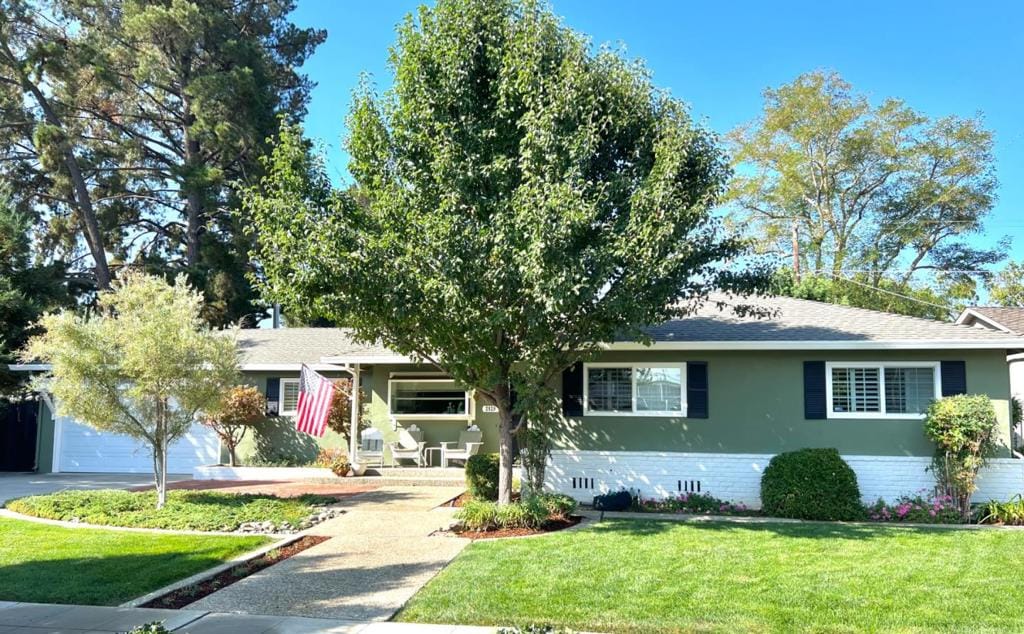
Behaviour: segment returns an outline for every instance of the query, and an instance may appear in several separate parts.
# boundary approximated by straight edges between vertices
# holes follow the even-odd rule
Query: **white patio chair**
[[[399,430],[399,437],[398,442],[391,442],[387,444],[391,455],[391,462],[392,466],[398,466],[398,460],[411,460],[419,467],[425,467],[425,462],[424,449],[426,444],[423,440],[423,433],[416,425],[412,425],[408,428],[403,428]]]
[[[360,437],[360,443],[357,455],[357,462],[362,466],[368,466],[375,462],[379,467],[383,467],[384,453],[383,449],[384,447],[383,435],[381,431],[375,428],[370,428],[361,432]]]
[[[441,462],[443,467],[448,467],[451,460],[466,461],[472,456],[478,453],[482,445],[482,431],[475,425],[459,433],[459,440],[456,442],[441,442]]]

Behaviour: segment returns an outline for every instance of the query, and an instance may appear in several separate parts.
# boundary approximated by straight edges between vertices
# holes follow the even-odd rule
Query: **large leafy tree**
[[[188,287],[183,275],[171,286],[161,278],[130,271],[121,276],[113,289],[99,295],[100,314],[88,319],[69,311],[44,316],[40,323],[45,332],[32,338],[23,352],[23,359],[51,363],[51,376],[43,379],[38,387],[53,392],[59,414],[69,416],[97,429],[127,435],[146,443],[152,454],[159,508],[166,500],[167,447],[185,434],[202,411],[217,411],[225,390],[239,379],[235,342],[232,337],[207,329],[200,316],[202,296]]]
[[[726,272],[720,264],[737,256],[744,245],[723,232],[709,211],[718,201],[730,172],[712,134],[691,122],[684,105],[653,85],[648,70],[608,49],[594,53],[587,39],[565,27],[544,4],[514,0],[444,0],[405,19],[391,54],[395,86],[381,97],[365,86],[357,93],[348,121],[351,135],[347,143],[357,198],[332,189],[323,167],[295,128],[286,129],[269,161],[261,189],[250,192],[246,202],[260,233],[259,258],[272,296],[348,326],[363,340],[380,340],[394,350],[435,364],[498,408],[500,423],[500,503],[510,502],[513,435],[527,427],[543,430],[558,401],[551,384],[562,370],[618,336],[639,336],[641,326],[690,313],[713,287],[747,288],[748,277]]]
[[[279,117],[301,120],[312,84],[298,69],[326,35],[322,30],[298,28],[287,19],[295,4],[288,0],[133,0],[117,3],[82,0],[0,0],[18,9],[8,20],[13,37],[7,65],[0,48],[0,67],[10,75],[0,131],[10,128],[19,141],[0,164],[13,179],[28,172],[33,179],[19,179],[31,204],[44,205],[53,219],[50,244],[60,244],[70,253],[83,235],[95,259],[97,285],[103,289],[111,279],[103,253],[115,263],[132,262],[169,278],[182,271],[205,293],[204,319],[218,326],[255,316],[259,304],[248,278],[250,240],[245,237],[246,219],[238,214],[237,183],[253,182],[259,174],[258,158],[277,129]]]
[[[891,292],[912,296],[922,288],[921,273],[932,272],[928,285],[940,295],[968,299],[974,296],[979,272],[1004,257],[1003,248],[977,249],[964,239],[983,230],[983,223],[992,208],[997,184],[993,166],[993,138],[978,118],[930,118],[891,98],[876,106],[835,73],[812,72],[778,88],[766,90],[763,113],[758,120],[731,133],[738,172],[730,192],[738,210],[737,223],[747,228],[764,252],[786,255],[797,278],[811,274],[845,289],[858,285],[892,291],[867,294],[873,307],[893,309],[903,305]]]
[[[60,98],[57,93],[64,82],[75,73],[78,64],[69,23],[27,0],[0,0],[0,175],[11,189],[10,193],[20,212],[35,214],[46,208],[51,238],[43,243],[51,250],[63,250],[63,260],[85,262],[76,268],[87,273],[98,289],[108,288],[112,278],[108,258],[111,243],[116,240],[106,205],[98,201],[109,190],[94,178],[106,156],[93,154],[85,147],[88,131],[74,105]]]
[[[1008,263],[1003,269],[989,279],[987,284],[990,301],[998,306],[1024,308],[1024,262],[1013,261]]]

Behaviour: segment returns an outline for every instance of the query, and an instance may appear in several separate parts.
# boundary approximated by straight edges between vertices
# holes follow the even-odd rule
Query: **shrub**
[[[314,466],[329,468],[335,475],[342,477],[347,476],[351,468],[351,464],[346,451],[342,448],[321,448],[314,462]]]
[[[238,465],[237,449],[249,428],[266,419],[266,398],[256,387],[239,385],[228,388],[221,397],[217,408],[201,417],[200,421],[214,431],[227,448],[230,466]]]
[[[743,504],[724,501],[706,493],[682,493],[678,495],[658,500],[638,500],[638,510],[648,512],[683,513],[704,514],[748,514],[752,512]]]
[[[633,506],[634,502],[634,498],[631,492],[624,490],[617,491],[595,496],[593,500],[593,509],[601,511],[622,511],[627,510]]]
[[[862,519],[863,511],[856,475],[834,448],[809,448],[778,454],[772,458],[762,477],[761,484],[761,495],[762,509],[765,514],[779,517],[814,520],[835,520],[848,521]]]
[[[982,509],[980,523],[992,524],[1015,525],[1015,526],[1024,525],[1024,497],[1018,494],[1006,502],[1001,502],[994,500],[987,503]]]
[[[880,499],[873,505],[866,508],[867,518],[873,521],[953,524],[961,522],[961,516],[958,507],[952,497],[945,495],[938,495],[931,493],[920,492],[915,495],[904,495],[891,504]]]
[[[985,395],[957,395],[935,401],[929,407],[925,421],[925,433],[936,445],[936,455],[933,462],[933,469],[942,492],[952,497],[957,503],[964,521],[968,521],[971,513],[970,498],[977,489],[976,480],[979,471],[996,451],[996,428],[997,422],[994,408],[989,397]]]
[[[578,505],[577,501],[569,496],[564,494],[552,493],[543,493],[532,496],[532,498],[538,500],[541,505],[546,509],[549,518],[556,519],[564,519],[568,517],[577,509]]]
[[[524,528],[535,529],[541,527],[552,518],[547,505],[538,495],[527,499],[500,506],[493,501],[471,500],[461,507],[455,515],[464,529],[474,531],[483,531]]]
[[[127,634],[170,634],[170,632],[163,624],[163,622],[152,622],[136,626],[129,630]]]
[[[479,454],[470,457],[466,462],[465,473],[466,484],[470,494],[474,499],[496,501],[498,497],[498,484],[500,463],[498,454]]]

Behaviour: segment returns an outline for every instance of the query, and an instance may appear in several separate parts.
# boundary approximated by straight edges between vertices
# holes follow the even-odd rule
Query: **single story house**
[[[771,318],[739,317],[708,304],[695,315],[651,327],[652,345],[623,340],[609,344],[593,359],[566,370],[560,379],[564,415],[554,434],[546,487],[587,501],[596,493],[626,487],[650,497],[697,491],[756,506],[761,472],[775,453],[805,447],[836,447],[857,473],[864,499],[891,498],[933,486],[929,467],[934,448],[923,433],[922,414],[931,400],[956,393],[984,393],[992,399],[999,423],[999,453],[982,475],[978,499],[1007,498],[1024,491],[1024,462],[1012,452],[1007,355],[1024,351],[1022,338],[1005,332],[798,299],[775,297],[755,300],[771,311]],[[430,366],[418,364],[383,347],[357,344],[344,329],[295,328],[241,331],[239,344],[245,379],[263,389],[278,414],[242,447],[243,458],[280,462],[311,458],[320,446],[340,445],[343,439],[331,431],[320,440],[295,432],[290,418],[296,405],[300,364],[308,364],[329,377],[358,376],[366,418],[390,441],[400,428],[415,424],[424,431],[427,446],[457,439],[459,432],[474,423],[483,431],[484,452],[497,450],[497,415],[483,401]],[[40,424],[39,470],[149,470],[145,452],[112,454],[115,442],[72,421],[54,421],[45,407]],[[171,470],[215,461],[221,452],[199,426],[172,453]]]

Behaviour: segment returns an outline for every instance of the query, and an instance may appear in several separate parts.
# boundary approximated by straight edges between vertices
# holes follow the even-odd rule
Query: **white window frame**
[[[297,410],[298,396],[296,399],[296,409],[292,410],[285,410],[285,384],[294,384],[298,387],[300,383],[300,378],[279,378],[279,416],[297,416]]]
[[[901,420],[922,420],[926,417],[925,413],[886,413],[885,382],[885,368],[932,368],[934,381],[934,399],[941,398],[941,363],[937,361],[926,361],[844,362],[826,362],[825,374],[826,378],[827,419],[878,419]],[[879,390],[880,412],[835,412],[833,406],[833,387],[832,372],[833,368],[873,368],[878,369],[879,377]]]
[[[389,416],[398,419],[429,420],[473,420],[474,402],[471,390],[463,388],[465,403],[465,414],[400,414],[392,411],[392,399],[395,383],[454,383],[458,389],[458,382],[448,377],[434,378],[415,378],[410,376],[399,378],[390,378],[388,382],[388,393],[387,404]]]
[[[583,369],[583,408],[584,416],[625,417],[670,417],[685,418],[688,412],[687,393],[687,366],[685,362],[673,363],[659,362],[631,363],[599,362],[597,363],[585,363]],[[680,369],[681,380],[680,387],[681,411],[637,411],[637,387],[635,370],[643,368],[675,368]],[[631,405],[632,411],[591,411],[589,407],[589,372],[590,368],[631,368],[631,390],[632,394]]]

